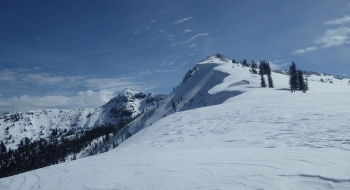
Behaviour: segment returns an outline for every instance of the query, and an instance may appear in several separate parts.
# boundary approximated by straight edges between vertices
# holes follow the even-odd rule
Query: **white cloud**
[[[135,35],[139,33],[139,31],[134,31],[134,33]]]
[[[15,70],[11,69],[4,69],[0,71],[0,82],[3,83],[13,83],[17,81],[19,79],[16,76],[17,72]]]
[[[322,48],[329,48],[343,45],[348,44],[350,43],[350,28],[346,27],[339,27],[341,28],[333,29],[329,29],[320,37],[313,43],[317,45],[315,45],[307,48],[297,50],[292,53],[294,54],[302,54]]]
[[[158,32],[162,33],[166,31],[164,30],[158,30]]]
[[[190,29],[189,29],[187,29],[182,32],[184,33],[189,33],[194,31]]]
[[[312,51],[319,49],[317,48],[319,47],[313,46],[311,47],[310,47],[302,49],[297,50],[292,53],[294,54],[302,54]]]
[[[320,44],[323,47],[329,47],[338,46],[349,43],[350,28],[346,27],[341,27],[337,29],[330,29],[326,31],[324,35],[315,41],[316,44]]]
[[[144,92],[156,88],[156,86],[152,83],[143,81],[139,82],[139,76],[152,74],[150,71],[145,71],[138,76],[132,77],[106,78],[97,78],[89,76],[58,76],[47,73],[25,73],[29,71],[19,69],[5,70],[0,70],[0,88],[5,88],[8,86],[26,86],[32,89],[46,87],[50,88],[55,87],[56,92],[65,89],[69,89],[71,93],[76,89],[89,89],[87,90],[78,92],[75,96],[57,95],[35,96],[25,95],[10,97],[6,97],[0,96],[0,112],[11,111],[19,111],[56,108],[70,108],[97,107],[107,102],[112,97],[115,92],[121,91],[126,88],[129,88]]]
[[[328,24],[328,25],[332,24],[336,24],[340,25],[348,23],[350,23],[350,16],[348,15],[347,15],[342,18],[337,19],[325,22],[324,24]]]
[[[185,62],[180,65],[186,65],[188,63],[186,62]]]
[[[189,20],[192,19],[192,16],[178,20],[172,24],[174,24],[177,25]]]
[[[189,46],[187,47],[196,47],[198,45],[195,44],[193,44]]]
[[[177,43],[172,44],[172,46],[173,46],[181,44],[186,44],[190,42],[199,37],[203,36],[207,36],[209,34],[207,33],[200,33],[202,34],[198,34],[189,39],[189,40]]]
[[[0,98],[0,112],[13,111],[23,111],[43,109],[48,109],[59,108],[63,109],[82,108],[94,108],[102,105],[109,101],[114,96],[113,92],[107,90],[103,90],[97,91],[88,90],[79,92],[74,96],[64,96],[60,95],[56,96],[34,96],[24,95],[17,97],[17,96],[6,98]]]
[[[282,60],[275,60],[273,61],[269,61],[270,66],[272,70],[280,70],[284,68],[290,64],[291,63],[288,63]]]
[[[176,63],[176,61],[175,61],[168,63],[168,65],[172,65]]]

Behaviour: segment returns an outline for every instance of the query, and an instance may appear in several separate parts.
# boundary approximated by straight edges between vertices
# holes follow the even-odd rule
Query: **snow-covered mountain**
[[[21,140],[26,137],[34,141],[43,138],[50,138],[54,131],[58,136],[63,135],[69,132],[73,133],[83,130],[88,130],[94,127],[110,124],[117,124],[121,121],[135,117],[142,113],[145,108],[155,105],[158,102],[166,97],[166,94],[155,94],[151,93],[147,95],[130,89],[125,89],[106,104],[98,108],[73,109],[61,110],[58,109],[42,110],[23,112],[13,112],[5,114],[0,117],[0,141],[2,140],[7,148],[16,149]]]
[[[120,145],[109,152],[36,170],[5,178],[0,179],[0,189],[170,189],[312,189],[350,189],[350,135],[349,114],[350,106],[349,101],[350,89],[349,80],[330,76],[309,74],[308,79],[310,90],[305,93],[299,91],[290,93],[287,74],[271,73],[275,88],[260,88],[260,76],[249,72],[250,68],[214,57],[210,57],[200,62],[186,74],[180,85],[167,97],[150,107],[112,138]],[[126,141],[123,135],[128,132],[133,134]],[[109,108],[113,108],[113,102]]]

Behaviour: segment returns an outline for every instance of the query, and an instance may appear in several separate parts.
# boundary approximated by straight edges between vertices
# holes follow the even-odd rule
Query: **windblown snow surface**
[[[271,74],[276,88],[260,88],[260,76],[249,73],[249,68],[211,58],[196,65],[197,70],[187,81],[183,83],[161,103],[155,113],[144,126],[133,129],[133,136],[109,152],[36,170],[10,177],[0,179],[0,190],[19,189],[43,190],[70,189],[102,190],[147,189],[249,189],[257,190],[284,189],[350,189],[350,128],[349,119],[350,101],[350,86],[347,79],[339,80],[329,76],[309,76],[310,90],[306,93],[299,92],[291,93],[288,89],[288,76],[275,73]],[[184,98],[178,105],[178,112],[161,118],[160,114],[171,108],[171,99],[176,100],[181,94]],[[328,79],[321,83],[320,78]],[[333,83],[329,82],[328,78],[332,79]]]

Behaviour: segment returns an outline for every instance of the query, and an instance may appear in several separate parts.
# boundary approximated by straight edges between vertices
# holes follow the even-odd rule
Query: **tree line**
[[[238,61],[238,62],[234,59],[233,58],[232,63],[241,63],[242,66],[247,67],[251,67],[250,72],[253,74],[259,74],[261,78],[261,87],[265,87],[274,88],[273,79],[272,80],[271,70],[269,62],[265,61],[266,60],[261,60],[259,66],[259,71],[257,71],[258,66],[257,65],[253,59],[251,65],[250,63],[249,65],[245,58],[243,61]],[[299,90],[305,93],[308,89],[309,91],[308,81],[307,77],[304,77],[304,71],[296,69],[296,65],[293,61],[291,66],[288,73],[289,73],[290,80],[289,78],[289,84],[291,92],[296,92],[294,91]],[[267,84],[265,78],[266,77],[263,76],[267,75]]]
[[[32,141],[28,138],[22,139],[16,150],[8,149],[7,151],[6,147],[2,141],[0,141],[0,178],[6,177],[52,165],[64,162],[68,159],[76,160],[76,155],[85,148],[90,147],[88,155],[92,155],[96,152],[95,148],[98,145],[93,146],[93,141],[102,137],[102,141],[98,140],[98,144],[105,148],[105,151],[108,151],[110,144],[110,134],[116,134],[135,118],[133,118],[126,121],[122,121],[116,125],[108,124],[103,126],[95,127],[90,130],[82,131],[73,135],[57,137],[58,136],[53,136],[49,139],[40,138],[40,140]],[[113,141],[113,148],[119,145]]]

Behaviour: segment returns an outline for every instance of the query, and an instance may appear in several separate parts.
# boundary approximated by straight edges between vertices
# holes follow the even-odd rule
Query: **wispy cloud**
[[[36,38],[39,43],[45,46],[51,48],[49,49],[53,49],[53,47],[44,42],[43,41],[38,35]]]
[[[158,32],[162,33],[166,31],[167,30],[158,30]]]
[[[172,24],[174,24],[177,25],[189,20],[192,19],[192,16],[178,20]]]
[[[190,29],[189,29],[187,29],[182,32],[184,33],[189,33],[194,31]]]
[[[350,28],[345,26],[341,26],[341,27],[334,29],[329,29],[325,31],[325,33],[314,41],[312,46],[294,51],[293,54],[302,54],[317,50],[323,48],[328,48],[340,46],[347,44],[350,44]],[[344,25],[348,23],[350,23],[350,16],[345,16],[345,17],[325,22],[324,24],[329,25]]]
[[[306,48],[302,49],[296,50],[292,53],[295,54],[303,54],[308,52],[313,51],[318,49],[318,47],[314,46]]]
[[[206,36],[209,34],[207,33],[200,33],[202,34],[198,34],[192,37],[188,40],[181,42],[172,44],[172,46],[180,45],[181,44],[185,44],[189,43],[195,39],[202,36]]]
[[[153,19],[151,19],[150,24],[153,24],[157,22]]]
[[[175,61],[168,63],[168,65],[172,65],[176,63],[176,61]]]
[[[139,31],[135,31],[133,32],[135,35],[139,33]]]
[[[341,18],[325,22],[324,24],[330,25],[334,24],[332,25],[336,24],[334,25],[340,25],[348,23],[350,23],[350,16],[348,15],[345,16]]]
[[[193,44],[188,46],[189,47],[193,48],[191,47],[196,47],[197,45],[196,44]]]
[[[109,90],[114,92],[122,90],[125,88],[131,88],[137,90],[148,90],[156,88],[154,85],[146,82],[139,82],[137,77],[130,77],[108,78],[98,78],[90,76],[68,76],[56,75],[49,73],[31,73],[34,71],[27,71],[12,69],[13,70],[4,69],[0,71],[0,87],[7,85],[15,86],[18,85],[23,84],[27,85],[28,84],[36,86],[50,86],[60,88],[82,88],[94,90]]]
[[[150,71],[146,71],[142,72],[139,72],[139,75],[151,75],[153,73]]]
[[[172,72],[176,72],[180,70],[156,70],[154,72],[163,73]]]
[[[339,46],[344,44],[348,44],[349,42],[350,28],[346,27],[341,27],[337,29],[330,29],[326,31],[324,35],[315,41],[315,43],[321,45],[321,47],[325,47],[326,48],[335,46]]]
[[[176,61],[171,61],[173,62],[165,62],[159,65],[172,65],[176,63]]]

